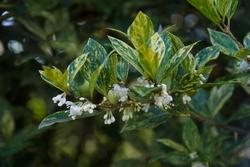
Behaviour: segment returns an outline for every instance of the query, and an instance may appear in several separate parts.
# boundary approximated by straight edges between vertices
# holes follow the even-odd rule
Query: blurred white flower
[[[154,83],[148,80],[143,77],[139,77],[139,79],[138,77],[136,82],[141,85],[147,88],[151,88],[154,87]]]
[[[144,112],[148,112],[149,108],[150,108],[150,104],[148,103],[144,104],[142,104],[142,109]]]
[[[201,80],[202,81],[206,81],[206,79],[203,74],[200,74],[199,76]]]
[[[12,52],[16,54],[18,54],[24,51],[22,43],[18,41],[14,40],[10,40],[9,42],[8,40],[8,49]]]
[[[5,19],[4,19],[1,24],[3,25],[1,26],[10,27],[8,26],[13,26],[14,24],[14,17],[9,17]],[[9,12],[8,11],[4,11],[1,16],[4,16],[9,14]]]
[[[52,99],[55,104],[56,102],[58,106],[61,106],[65,104],[66,102],[66,93],[61,93],[63,94],[60,94],[52,98]]]
[[[239,154],[241,155],[239,156],[245,158],[250,159],[250,147],[248,147],[244,148]]]
[[[107,125],[111,124],[115,122],[115,118],[112,113],[113,112],[109,111],[104,115],[103,119],[104,117],[104,124],[108,124]]]
[[[182,101],[183,99],[183,104],[186,104],[191,101],[191,97],[185,94],[184,96],[183,94]]]
[[[192,162],[192,167],[208,167],[208,166],[201,162],[194,162],[193,164]]]
[[[0,42],[0,56],[4,53],[5,49],[4,51],[4,46],[1,40]]]
[[[193,152],[189,154],[190,159],[193,160],[197,158],[198,158],[198,156],[197,152]]]
[[[120,111],[123,111],[122,121],[127,121],[132,118],[133,118],[133,114],[132,113],[129,109],[123,108],[121,108]]]
[[[114,93],[118,96],[120,102],[124,102],[128,100],[128,88],[123,87],[119,86],[121,85],[115,84],[113,85],[113,89],[112,89]]]
[[[246,71],[250,70],[250,65],[246,60],[245,62],[244,60],[239,63],[239,68],[242,72],[246,72]]]
[[[173,100],[172,96],[169,95],[167,91],[167,85],[163,84],[161,85],[162,89],[160,96],[159,94],[158,94],[154,96],[155,104],[156,105],[161,108],[166,109],[170,108],[171,107],[171,103]]]

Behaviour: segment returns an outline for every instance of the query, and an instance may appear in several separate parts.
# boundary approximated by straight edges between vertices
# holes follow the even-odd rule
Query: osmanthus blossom
[[[203,164],[205,163],[199,162],[194,162],[193,164],[192,162],[192,167],[208,167],[208,165]]]
[[[124,122],[129,120],[130,119],[134,118],[133,117],[133,114],[131,110],[129,109],[131,108],[122,108],[118,111],[123,112],[122,121],[124,121]]]
[[[75,117],[82,115],[82,112],[86,112],[90,113],[90,114],[94,112],[94,110],[96,107],[97,106],[86,99],[82,97],[78,100],[80,100],[79,102],[75,102],[67,101],[66,98],[66,93],[62,93],[52,98],[52,99],[55,104],[56,102],[58,106],[63,106],[64,104],[70,109],[65,112],[69,112],[69,116],[74,120],[77,118]]]
[[[171,103],[173,100],[172,96],[168,94],[167,89],[167,85],[163,84],[159,85],[162,87],[162,90],[160,94],[156,94],[154,97],[156,107],[157,105],[159,108],[166,109],[167,109],[171,107]]]
[[[122,87],[118,84],[114,84],[113,87],[113,89],[112,89],[114,93],[119,98],[119,102],[124,102],[128,100],[128,90],[130,89],[123,87]]]
[[[104,118],[104,124],[110,125],[111,124],[115,122],[115,117],[114,117],[112,112],[110,111],[106,112],[106,113],[103,118]]]
[[[136,83],[142,85],[147,88],[151,88],[155,87],[155,84],[152,82],[148,80],[143,77],[139,77],[138,79],[137,77]]]
[[[184,94],[182,98],[183,104],[186,104],[191,101],[191,97],[185,94],[185,96]]]
[[[58,106],[63,106],[66,102],[66,93],[61,93],[63,94],[60,94],[52,98],[53,101],[56,105],[56,102]]]

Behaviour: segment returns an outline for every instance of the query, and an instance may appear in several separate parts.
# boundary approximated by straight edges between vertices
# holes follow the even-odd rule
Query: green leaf
[[[167,112],[163,112],[160,110],[155,109],[153,110],[149,110],[148,112],[144,113],[134,113],[134,114],[133,118],[126,122],[126,123],[122,129],[122,133],[124,131],[136,130],[139,129],[148,128],[152,128],[156,127],[165,122],[170,118],[170,114],[166,113]]]
[[[144,76],[146,75],[139,62],[138,57],[138,53],[132,48],[128,45],[122,41],[113,37],[110,37],[109,35],[109,40],[110,40],[113,47],[120,56],[130,64],[140,73]]]
[[[67,80],[69,88],[76,96],[80,96],[83,95],[83,91],[82,93],[81,90],[80,86],[87,82],[86,81],[82,76],[82,72],[81,72],[84,65],[87,59],[88,53],[85,53],[76,58],[73,62],[70,63],[67,69],[68,73],[68,78]],[[80,78],[82,79],[79,79]]]
[[[117,69],[116,72],[117,78],[122,81],[125,81],[127,79],[129,70],[129,66],[127,62],[124,61],[124,59],[120,59],[122,58],[118,59],[118,61],[116,69]]]
[[[189,54],[191,51],[193,47],[196,43],[189,45],[182,48],[177,51],[173,57],[169,60],[168,64],[164,67],[163,71],[165,71],[164,75],[163,73],[161,79],[162,80],[163,80],[167,77],[173,73],[173,71],[177,70],[178,67],[184,60]]]
[[[192,98],[191,102],[189,103],[188,104],[193,111],[200,113],[207,113],[205,114],[209,113],[208,106],[207,108],[207,103],[209,96],[208,92],[203,89],[200,89]]]
[[[220,24],[220,17],[216,9],[214,2],[214,0],[187,0],[189,3],[197,9],[205,16],[216,24]]]
[[[215,0],[215,4],[217,8],[217,9],[221,16],[228,17],[226,18],[231,19],[235,12],[238,4],[238,0]]]
[[[199,52],[196,54],[195,59],[196,59],[198,68],[205,66],[206,63],[212,60],[213,60],[217,59],[220,53],[220,50],[215,46],[210,46],[212,47],[208,47],[203,49]]]
[[[147,71],[148,74],[150,74],[151,79],[155,80],[158,69],[165,55],[165,44],[159,33],[155,33],[149,40],[146,44],[141,45],[141,46],[142,47],[138,48],[139,56],[139,60],[141,65],[145,71]]]
[[[63,92],[67,92],[68,90],[67,83],[67,79],[68,73],[67,71],[63,73],[58,69],[55,67],[51,68],[53,67],[43,66],[43,70],[40,70],[39,72],[41,76],[42,79],[46,81],[46,82],[59,89],[63,91]]]
[[[222,32],[217,31],[210,29],[208,29],[210,37],[211,43],[214,45],[212,46],[217,46],[220,50],[222,52],[227,55],[231,55],[231,56],[235,54],[239,49],[239,47],[236,41],[235,41],[228,35]]]
[[[187,153],[188,155],[188,150],[184,147],[186,146],[180,145],[182,144],[177,143],[174,141],[170,139],[161,139],[157,140],[157,141],[167,146],[180,152]]]
[[[169,163],[175,166],[178,166],[182,167],[186,166],[191,163],[190,157],[189,157],[185,154],[180,152],[172,151],[174,152],[170,152],[165,154],[158,158],[159,159],[166,163]]]
[[[74,120],[69,116],[69,112],[68,110],[66,111],[62,111],[56,112],[52,114],[49,115],[43,119],[39,125],[39,129],[49,126],[50,126],[56,123],[59,123],[71,121]],[[86,112],[82,112],[82,115],[75,118],[78,119],[85,118],[95,116],[101,113],[97,111],[94,111],[94,112],[90,114],[91,113]]]
[[[141,97],[145,97],[149,95],[154,92],[160,91],[161,89],[161,87],[158,87],[148,88],[141,85],[135,85],[129,88]]]
[[[191,151],[196,151],[200,148],[201,144],[200,134],[199,133],[198,129],[196,125],[192,120],[193,119],[188,119],[185,124],[184,127],[182,135],[183,140],[187,148]]]
[[[224,85],[220,87],[215,87],[211,90],[210,95],[208,101],[208,107],[212,117],[215,117],[217,114],[219,112],[226,102],[232,95],[234,88],[234,86],[232,85]]]
[[[250,117],[250,104],[246,104],[248,103],[241,105],[238,111],[233,114],[232,115],[228,120],[228,122],[229,122],[242,119]]]
[[[243,42],[244,46],[249,49],[250,49],[250,33],[246,33],[248,34],[244,37]]]
[[[128,29],[128,34],[130,38],[130,39],[135,47],[136,48],[140,48],[141,46],[142,45],[147,43],[147,42],[154,33],[154,29],[153,24],[149,17],[140,11],[137,15],[135,19]]]
[[[104,66],[104,64],[100,65],[92,74],[92,76],[89,82],[89,86],[90,96],[91,100],[93,97],[93,95],[97,80]]]

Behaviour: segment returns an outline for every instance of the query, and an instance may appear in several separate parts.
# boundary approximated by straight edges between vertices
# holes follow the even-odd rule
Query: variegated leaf
[[[220,50],[222,52],[227,55],[231,55],[231,56],[235,54],[239,49],[239,47],[237,43],[228,35],[222,32],[217,31],[210,29],[208,29],[210,37],[211,43],[214,45],[212,46],[217,46]]]
[[[119,55],[130,64],[140,73],[145,76],[146,75],[140,64],[138,59],[138,55],[137,51],[132,48],[128,45],[122,41],[116,38],[112,37],[109,36],[109,40],[111,41],[112,46]]]
[[[135,19],[128,29],[128,34],[130,38],[130,39],[135,47],[136,48],[140,48],[141,46],[142,45],[147,43],[147,42],[154,33],[154,29],[153,24],[151,20],[148,16],[141,12],[139,12]]]
[[[215,46],[210,46],[212,47],[208,47],[203,49],[199,52],[196,54],[195,58],[197,62],[197,65],[199,68],[205,66],[206,63],[212,60],[213,60],[217,59],[220,53],[220,52],[219,48]]]
[[[39,71],[42,79],[46,81],[46,82],[59,89],[65,92],[69,91],[68,90],[67,83],[67,79],[68,73],[67,71],[63,73],[58,69],[55,67],[51,68],[53,67],[43,66],[43,70],[41,70]]]

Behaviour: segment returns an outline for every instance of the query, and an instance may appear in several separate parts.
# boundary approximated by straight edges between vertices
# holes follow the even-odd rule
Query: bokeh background
[[[44,129],[38,130],[39,123],[45,116],[58,110],[52,102],[51,98],[60,92],[45,83],[40,77],[38,71],[45,65],[55,66],[63,70],[71,60],[80,54],[84,44],[89,37],[93,38],[108,45],[106,35],[111,33],[108,27],[115,28],[125,31],[139,10],[149,15],[154,22],[157,29],[175,24],[176,33],[187,43],[198,40],[202,41],[200,45],[209,45],[206,27],[217,28],[184,0],[39,0],[0,0],[0,7],[0,166],[38,167],[43,166],[49,167],[62,166],[104,167],[108,166],[119,167],[146,166],[149,156],[161,151],[160,146],[154,139],[166,136],[176,136],[173,132],[180,133],[178,123],[174,121],[153,130],[147,129],[136,131],[121,133],[122,124],[118,122],[110,126],[104,125],[102,118],[97,117],[60,124]],[[240,41],[250,28],[250,5],[249,0],[241,0],[238,10],[232,21],[232,30]],[[162,167],[162,163],[156,161],[147,166]],[[244,160],[242,167],[250,166],[248,162]],[[240,100],[246,95],[242,94],[235,98]]]

